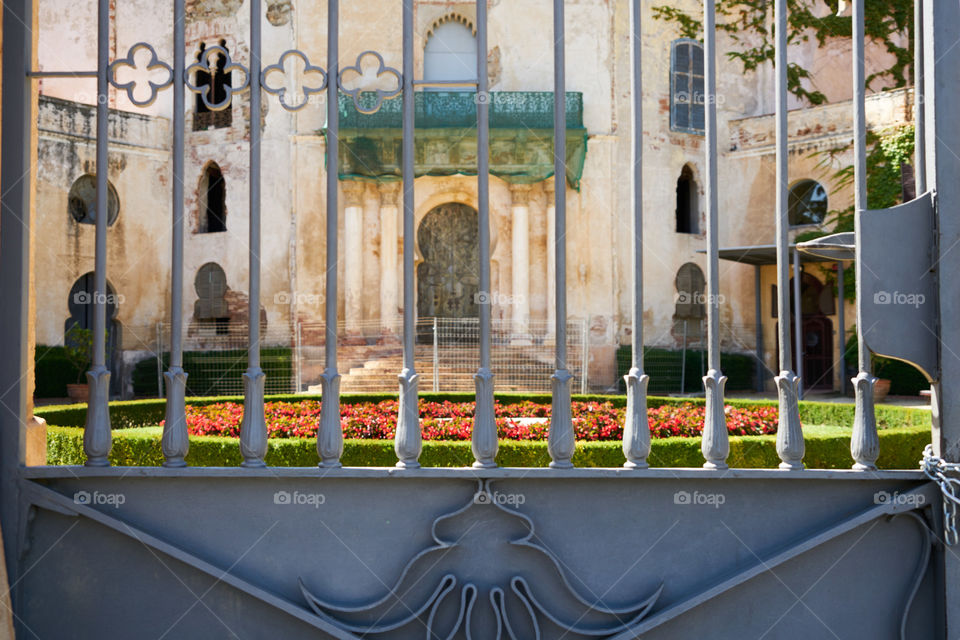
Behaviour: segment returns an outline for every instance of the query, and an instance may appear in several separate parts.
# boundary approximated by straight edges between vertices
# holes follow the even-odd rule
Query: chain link
[[[933,445],[929,444],[924,449],[922,465],[922,469],[928,477],[939,485],[943,496],[944,534],[944,540],[947,546],[956,545],[960,539],[960,533],[957,528],[957,513],[960,506],[960,478],[947,476],[948,473],[960,474],[960,464],[947,462],[933,454]]]

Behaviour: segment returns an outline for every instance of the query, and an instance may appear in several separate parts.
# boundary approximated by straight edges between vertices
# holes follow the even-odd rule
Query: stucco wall
[[[568,272],[570,316],[588,321],[596,380],[612,384],[614,346],[630,341],[632,184],[629,3],[603,0],[567,2],[567,89],[584,93],[584,119],[590,138],[581,189],[568,192]],[[323,95],[295,115],[282,109],[274,96],[264,94],[262,156],[262,304],[270,327],[322,321],[325,272],[325,144],[319,132],[326,122]],[[111,104],[117,107],[110,178],[120,193],[122,212],[109,237],[109,280],[125,298],[119,319],[133,327],[168,321],[170,163],[168,118],[172,110],[169,90],[149,109],[134,109],[124,95],[111,90]],[[691,166],[701,192],[699,203],[703,214],[704,137],[670,130],[670,50],[679,33],[674,26],[652,19],[648,8],[643,31],[644,102],[645,326],[647,344],[676,347],[680,339],[674,330],[675,276],[682,263],[693,262],[705,270],[705,235],[675,232],[676,182],[683,165]],[[185,182],[187,224],[184,316],[190,322],[196,297],[192,281],[201,265],[213,261],[223,266],[229,287],[242,296],[248,287],[249,94],[234,97],[232,128],[192,132],[194,99],[188,94]],[[772,70],[745,73],[725,56],[732,43],[721,37],[718,55],[720,245],[731,246],[773,243],[774,166],[772,140]],[[61,342],[67,291],[78,276],[92,268],[92,227],[72,222],[66,212],[66,193],[73,179],[92,168],[92,112],[62,103],[48,102],[42,111],[38,228],[44,233],[38,256],[38,342]],[[489,2],[492,91],[549,91],[553,76],[551,1]],[[95,18],[88,7],[59,0],[40,5],[40,64],[43,69],[93,68],[95,61]],[[851,197],[817,166],[810,152],[845,144],[850,134],[850,104],[791,112],[791,178],[814,177],[828,188],[833,209]],[[377,49],[389,66],[401,67],[401,3],[348,2],[341,5],[341,65],[350,65],[365,49]],[[315,63],[326,66],[326,3],[269,2],[263,22],[263,61],[268,65],[294,44]],[[224,38],[235,61],[249,63],[248,3],[195,0],[186,26],[189,63],[201,41],[211,45]],[[382,191],[371,185],[361,191],[362,258],[353,260],[362,270],[361,316],[365,323],[380,320],[381,287],[401,288],[399,276],[384,281],[380,275]],[[112,19],[111,56],[123,55],[135,41],[154,42],[161,58],[170,60],[170,14],[143,0],[120,3]],[[548,296],[547,192],[541,182],[530,189],[528,266],[530,319],[546,321],[554,306]],[[753,269],[726,263],[721,266],[721,321],[729,332],[746,331],[751,340],[727,341],[724,348],[751,349],[754,308]],[[513,287],[511,191],[506,183],[493,177],[490,190],[493,289],[508,301]],[[841,45],[818,48],[804,42],[791,49],[791,57],[817,73],[813,87],[840,101],[848,96],[849,74]],[[193,234],[199,211],[198,187],[204,167],[215,160],[226,181],[227,232]],[[476,206],[476,178],[454,177],[416,180],[417,221],[434,206],[453,200]],[[433,23],[452,12],[474,23],[474,3],[422,0],[416,4],[416,69],[422,73],[422,49]],[[871,125],[881,129],[906,120],[906,96],[871,99]],[[94,86],[91,80],[43,80],[42,94],[92,104]],[[340,317],[344,319],[347,243],[344,211],[349,198],[340,185]],[[494,308],[494,318],[510,319],[514,311],[508,302]],[[884,63],[883,53],[871,49],[868,70]],[[771,356],[773,329],[764,327],[765,343]],[[696,11],[698,0],[673,3]]]

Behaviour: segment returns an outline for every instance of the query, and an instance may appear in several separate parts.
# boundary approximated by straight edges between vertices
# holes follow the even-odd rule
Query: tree
[[[772,0],[717,0],[717,30],[727,34],[737,48],[727,53],[730,58],[740,62],[745,73],[768,63],[773,64],[775,58],[773,14],[775,5]],[[871,0],[865,4],[865,32],[868,40],[883,45],[895,58],[893,65],[868,76],[866,80],[867,87],[880,78],[895,89],[910,85],[906,71],[913,61],[913,0]],[[813,38],[822,46],[831,40],[852,38],[852,20],[850,16],[837,15],[842,9],[841,0],[788,0],[788,43],[806,42]],[[698,39],[702,37],[702,9],[693,14],[667,5],[653,7],[654,18],[675,24],[683,37]],[[788,63],[788,91],[811,105],[824,104],[828,99],[821,92],[808,90],[803,83],[812,76],[808,70],[794,63]],[[909,35],[906,48],[897,43],[897,35]],[[830,15],[819,16],[825,6],[830,9]]]

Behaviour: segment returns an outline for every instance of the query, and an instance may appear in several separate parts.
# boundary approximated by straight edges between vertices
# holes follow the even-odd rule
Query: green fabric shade
[[[514,184],[527,184],[546,180],[553,176],[553,94],[549,92],[496,92],[490,94],[490,126],[491,174]],[[416,96],[415,172],[417,176],[476,175],[476,94],[472,92],[418,92]],[[363,114],[356,107],[351,97],[340,94],[340,179],[348,180],[395,181],[401,179],[402,101],[399,97],[384,102],[375,114]],[[588,134],[582,123],[582,93],[568,93],[566,97],[567,149],[567,183],[578,190],[584,167]],[[375,104],[375,96],[363,93],[360,97],[361,106],[367,110]]]

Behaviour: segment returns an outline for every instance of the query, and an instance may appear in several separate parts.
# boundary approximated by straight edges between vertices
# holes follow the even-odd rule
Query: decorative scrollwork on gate
[[[499,639],[503,637],[541,639],[541,625],[557,626],[573,636],[609,637],[629,631],[645,618],[661,596],[662,584],[644,600],[619,607],[606,607],[595,598],[583,598],[571,583],[560,560],[535,540],[533,520],[503,504],[502,495],[490,490],[490,480],[479,482],[479,489],[467,505],[434,520],[431,533],[436,544],[421,551],[403,569],[394,587],[376,601],[352,606],[334,603],[316,596],[300,578],[301,591],[312,610],[323,619],[347,631],[362,635],[392,632],[418,620],[427,626],[427,638]]]
[[[216,45],[206,48],[203,52],[201,60],[188,66],[184,73],[184,84],[193,92],[199,94],[205,106],[211,111],[221,111],[229,107],[234,94],[243,92],[249,88],[250,80],[249,69],[243,65],[233,61],[228,50],[224,46]],[[223,57],[224,64],[219,70],[225,73],[240,71],[243,75],[243,81],[239,86],[223,85],[224,97],[220,102],[212,102],[213,84],[211,83],[198,86],[190,79],[198,72],[205,72],[211,79],[218,70],[216,63],[211,66],[211,59],[216,53]]]
[[[368,50],[363,52],[357,57],[356,64],[343,68],[338,77],[338,86],[343,93],[351,97],[358,112],[368,115],[376,113],[380,108],[384,100],[394,97],[402,92],[403,86],[402,76],[399,71],[386,65],[382,56],[378,52]],[[379,87],[365,88],[359,85],[349,88],[345,86],[345,78],[351,74],[355,74],[360,77],[364,77],[363,59],[371,55],[377,62],[376,79],[379,80],[384,75],[396,77],[396,89],[383,89]],[[375,100],[372,106],[363,104],[362,95],[375,95]]]
[[[117,59],[108,66],[108,79],[111,85],[118,89],[126,92],[130,102],[139,107],[146,107],[152,105],[161,90],[172,84],[174,74],[171,66],[160,59],[152,45],[144,42],[138,42],[129,49],[126,57]],[[137,54],[141,51],[147,51],[150,55],[144,70],[149,73],[154,74],[159,71],[164,73],[165,78],[161,83],[148,79],[147,83],[150,89],[149,97],[143,101],[136,98],[141,83],[135,79],[128,82],[119,82],[117,77],[121,69],[128,68],[134,70],[139,70],[136,60]]]
[[[262,72],[260,81],[263,89],[269,93],[277,96],[282,107],[289,111],[298,111],[308,104],[311,95],[324,91],[328,85],[328,74],[323,68],[311,64],[307,55],[301,51],[292,49],[284,52],[277,63],[265,67]],[[287,101],[288,87],[282,84],[278,86],[271,85],[268,81],[268,76],[272,74],[286,77],[286,63],[291,58],[298,58],[303,64],[299,93],[295,94],[293,104]],[[318,86],[311,86],[307,84],[306,77],[320,74],[322,80]]]

